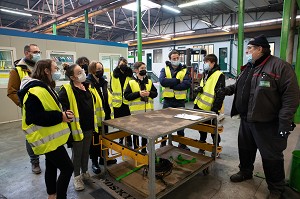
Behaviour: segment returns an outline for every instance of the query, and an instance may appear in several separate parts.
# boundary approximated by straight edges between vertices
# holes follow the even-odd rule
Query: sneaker
[[[201,149],[199,149],[198,152],[198,154],[205,155],[205,150]]]
[[[118,163],[117,162],[117,160],[115,159],[111,159],[113,160],[108,160],[107,162],[107,166],[114,164]],[[101,156],[99,162],[100,165],[104,165],[104,160]]]
[[[39,165],[39,163],[33,163],[32,166],[32,172],[35,174],[40,174],[41,173],[41,169]]]
[[[220,157],[220,153],[218,151],[216,154],[216,158],[219,158]],[[214,157],[215,155],[212,151],[211,157]]]
[[[252,173],[250,174],[244,173],[246,172],[239,171],[238,173],[234,174],[230,177],[230,180],[233,182],[240,182],[250,179],[254,178],[253,177]]]
[[[179,148],[190,151],[190,148],[188,147],[184,144],[179,144],[178,147]]]
[[[81,174],[81,176],[82,180],[86,180],[90,179],[91,176],[90,175],[88,171],[86,172]]]
[[[74,177],[74,186],[76,191],[81,191],[85,189],[85,187],[81,177],[81,175]]]

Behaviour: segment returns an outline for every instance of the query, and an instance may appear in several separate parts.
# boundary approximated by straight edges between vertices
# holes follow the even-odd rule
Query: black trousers
[[[47,192],[49,195],[57,193],[57,199],[66,199],[67,197],[67,191],[70,179],[74,170],[72,162],[64,146],[60,146],[54,151],[45,154],[46,160],[45,181],[47,189]],[[60,171],[60,175],[57,179],[57,169],[61,170]]]
[[[257,149],[260,151],[261,156],[265,175],[269,190],[273,190],[282,192],[284,189],[284,181],[285,177],[284,166],[284,159],[283,152],[287,146],[287,138],[282,138],[279,134],[279,125],[278,121],[268,122],[247,122],[245,118],[241,118],[238,138],[238,142],[240,165],[240,170],[252,174],[254,167],[253,165],[255,160]]]

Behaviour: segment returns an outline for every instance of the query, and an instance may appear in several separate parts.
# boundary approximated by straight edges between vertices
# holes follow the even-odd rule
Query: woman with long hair
[[[70,130],[67,123],[72,121],[73,117],[73,112],[70,110],[63,111],[57,94],[55,91],[55,81],[59,79],[60,73],[55,62],[49,59],[37,61],[31,77],[27,77],[23,78],[18,94],[22,107],[22,128],[30,145],[36,155],[45,155],[46,159],[45,181],[48,195],[48,199],[67,199],[67,190],[73,171],[73,165],[64,146],[68,139],[70,134]],[[61,170],[57,179],[57,169]]]

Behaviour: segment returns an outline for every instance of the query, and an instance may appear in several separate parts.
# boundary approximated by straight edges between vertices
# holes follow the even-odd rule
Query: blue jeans
[[[166,108],[172,107],[173,108],[185,107],[185,100],[177,100],[174,98],[165,98],[163,102],[163,109]],[[184,136],[184,130],[179,130],[178,132],[177,130],[177,135],[182,136]],[[164,145],[167,143],[165,141],[161,143]]]
[[[26,138],[26,147],[28,155],[29,155],[31,164],[35,164],[39,163],[39,156],[34,154],[34,153],[31,146],[30,145],[27,140]]]

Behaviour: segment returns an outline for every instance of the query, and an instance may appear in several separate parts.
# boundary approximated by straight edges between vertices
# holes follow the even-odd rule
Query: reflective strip
[[[179,91],[175,90],[174,92],[177,94],[186,94],[187,91]]]
[[[44,127],[35,125],[30,128],[26,130],[24,130],[25,134],[27,134],[27,135],[35,132]]]
[[[134,102],[130,102],[131,107],[132,106],[137,105],[144,105],[146,103],[143,101],[138,101]]]
[[[122,94],[123,93],[117,92],[113,92],[112,95],[114,96],[118,96]]]
[[[113,99],[112,101],[118,103],[122,103],[122,100]]]
[[[96,112],[105,110],[101,107],[97,107],[99,108],[96,108]]]
[[[67,127],[67,129],[65,129],[54,134],[48,135],[48,136],[36,141],[32,143],[29,144],[33,147],[36,147],[49,142],[49,141],[54,140],[57,138],[69,133],[70,133],[70,131]]]
[[[73,120],[73,122],[79,122],[79,117],[74,117]]]
[[[131,111],[131,114],[139,114],[151,111],[153,111],[153,109],[147,109],[146,111],[144,110]]]
[[[197,96],[196,99],[198,100],[204,104],[210,107],[212,106],[212,103],[209,103],[203,100]]]
[[[165,92],[174,92],[173,89],[167,88],[166,88],[162,91]]]
[[[203,92],[202,94],[213,99],[214,99],[214,95],[211,94],[206,92]]]
[[[114,112],[111,112],[110,117],[112,118],[114,116]]]
[[[82,130],[80,129],[78,130],[72,130],[72,135],[77,135],[82,134]]]

